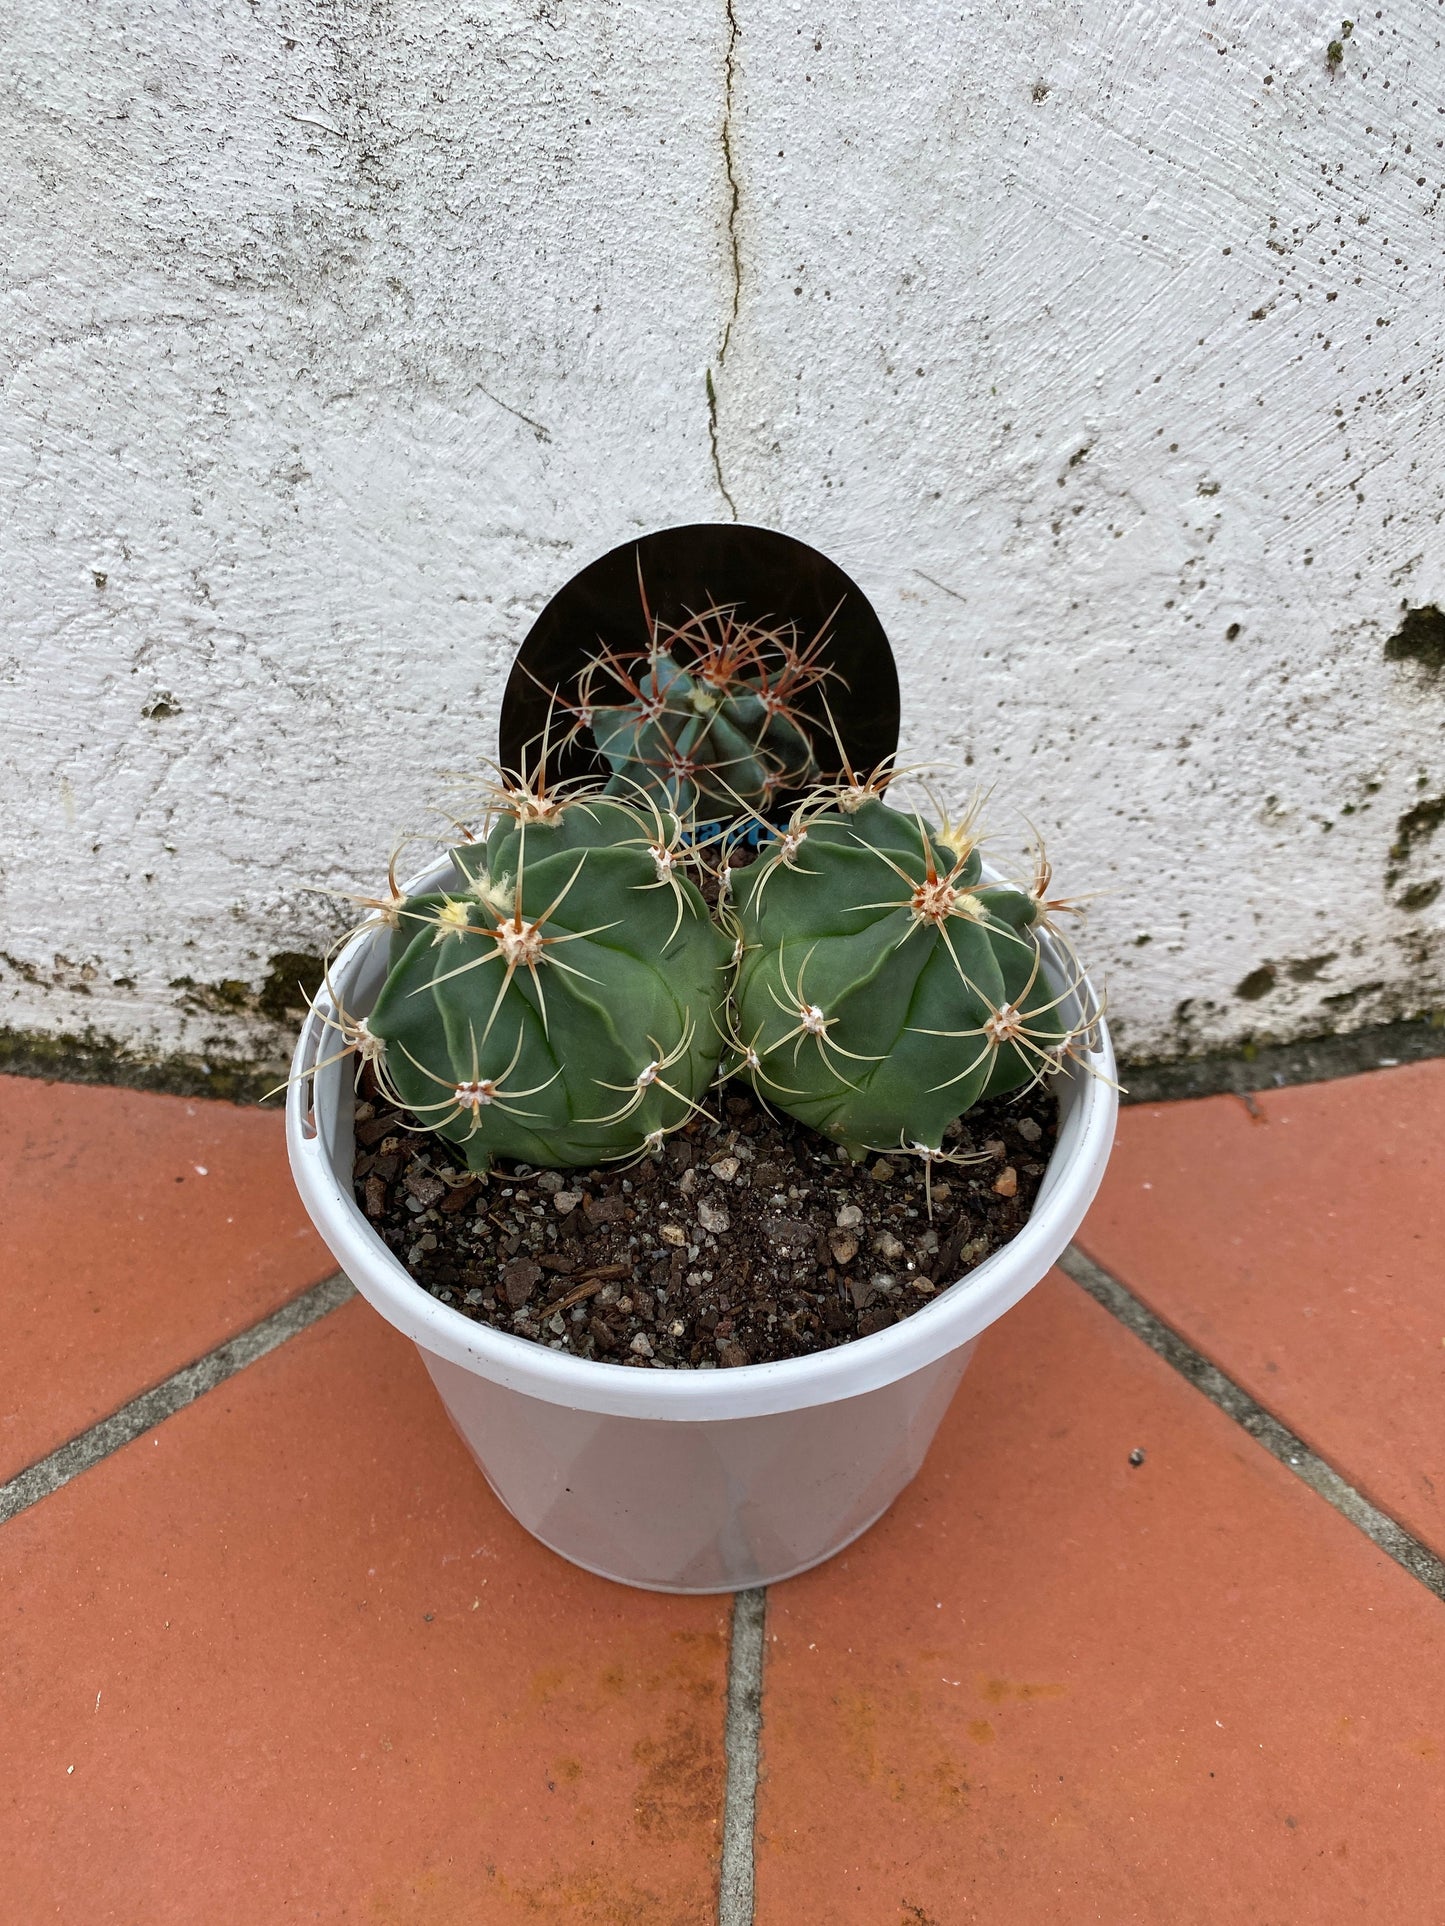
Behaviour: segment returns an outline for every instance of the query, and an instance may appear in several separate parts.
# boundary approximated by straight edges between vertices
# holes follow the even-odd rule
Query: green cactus
[[[680,873],[681,827],[615,799],[576,793],[561,802],[523,786],[511,788],[488,834],[451,852],[464,886],[405,899],[395,888],[372,906],[390,930],[390,969],[369,1020],[335,1022],[349,1048],[372,1063],[388,1095],[461,1150],[473,1171],[500,1155],[540,1165],[575,1167],[644,1152],[693,1114],[718,1065],[728,948],[694,885]]]
[[[1060,1015],[1062,999],[1045,978],[1035,932],[1051,911],[1073,906],[1047,903],[1048,868],[1042,864],[1031,890],[984,880],[972,818],[935,828],[882,802],[880,786],[854,785],[796,811],[787,833],[767,847],[756,865],[733,874],[736,947],[735,1030],[728,1068],[748,1080],[765,1100],[850,1148],[909,1149],[938,1156],[949,1125],[981,1098],[1016,1090],[1058,1067],[1073,1040]]]
[[[606,648],[588,664],[579,681],[580,701],[566,706],[574,718],[574,734],[587,731],[610,769],[609,794],[650,794],[661,806],[689,820],[709,816],[726,821],[754,809],[766,814],[780,791],[800,789],[817,774],[813,751],[797,698],[827,673],[818,663],[825,637],[803,648],[791,629],[772,630],[740,620],[734,607],[714,607],[667,631],[650,620],[651,647],[633,654]]]

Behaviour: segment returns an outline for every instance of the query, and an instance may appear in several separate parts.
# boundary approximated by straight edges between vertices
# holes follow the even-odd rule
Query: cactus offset
[[[767,813],[779,793],[804,787],[816,774],[813,750],[798,698],[828,673],[818,661],[827,641],[825,632],[803,647],[791,627],[772,629],[740,619],[736,607],[712,607],[670,629],[649,618],[650,646],[634,653],[606,647],[585,668],[579,682],[579,701],[566,705],[574,720],[574,734],[588,731],[610,770],[609,793],[628,795],[644,793],[686,819],[707,815],[726,820],[751,809]]]
[[[391,904],[383,919],[392,928],[389,972],[366,1026],[366,1049],[389,1095],[462,1151],[473,1170],[499,1155],[550,1166],[582,1166],[644,1152],[692,1115],[716,1070],[728,948],[693,884],[678,872],[680,830],[617,799],[573,794],[562,801],[522,785],[505,791],[488,835],[452,851],[461,885]]]
[[[794,813],[787,832],[733,878],[735,931],[741,945],[730,1069],[750,1081],[764,1099],[845,1145],[941,1154],[948,1125],[981,1098],[1015,1090],[1058,1068],[1075,1040],[1059,1012],[1065,1000],[1045,977],[1035,932],[1046,911],[1040,893],[984,879],[972,816],[935,828],[882,802],[874,789],[855,785],[825,795]]]

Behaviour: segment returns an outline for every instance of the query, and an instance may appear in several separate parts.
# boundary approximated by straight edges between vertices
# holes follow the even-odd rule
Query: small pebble
[[[840,1266],[848,1265],[856,1255],[859,1247],[859,1239],[852,1231],[835,1229],[828,1234],[828,1244],[835,1263]]]
[[[506,1265],[501,1272],[501,1294],[512,1310],[519,1310],[528,1301],[543,1275],[541,1267],[532,1260],[523,1258]]]
[[[1035,1144],[1040,1141],[1043,1133],[1038,1122],[1032,1117],[1024,1116],[1018,1120],[1016,1127],[1019,1135],[1026,1143]]]
[[[558,1190],[553,1197],[553,1205],[560,1215],[566,1216],[571,1214],[582,1200],[582,1193],[577,1191]]]
[[[1011,1165],[1006,1167],[991,1187],[995,1193],[1006,1198],[1011,1198],[1016,1195],[1018,1187],[1017,1170]]]
[[[622,1223],[626,1220],[627,1206],[623,1198],[615,1195],[597,1199],[584,1195],[583,1202],[584,1213],[590,1222],[600,1224]]]
[[[1144,1449],[1135,1447],[1130,1453],[1128,1462],[1131,1466],[1138,1467],[1144,1464],[1146,1457]]]
[[[664,1243],[674,1247],[682,1247],[686,1245],[687,1239],[685,1231],[679,1226],[672,1224],[663,1224],[660,1228],[660,1235]]]
[[[564,1188],[565,1180],[561,1172],[553,1169],[547,1169],[540,1172],[536,1180],[537,1188],[544,1193],[554,1196]]]
[[[876,1234],[873,1240],[873,1249],[888,1261],[895,1261],[904,1254],[905,1247],[901,1241],[889,1231],[884,1230]]]
[[[653,1347],[644,1333],[638,1333],[631,1340],[629,1349],[635,1354],[645,1358],[651,1358],[653,1354]]]
[[[727,1156],[716,1161],[710,1167],[713,1175],[721,1181],[730,1182],[736,1177],[739,1167],[739,1160],[734,1156]]]
[[[699,1201],[697,1208],[698,1222],[705,1231],[718,1234],[725,1233],[730,1227],[730,1219],[727,1212],[704,1199]]]
[[[863,1222],[863,1214],[860,1207],[852,1203],[843,1205],[838,1211],[835,1220],[838,1227],[843,1230],[854,1230]]]
[[[895,1174],[894,1166],[885,1159],[879,1158],[871,1168],[870,1174],[873,1180],[878,1183],[886,1183],[892,1180]]]
[[[770,1217],[763,1220],[762,1230],[776,1251],[785,1257],[801,1257],[812,1252],[816,1234],[808,1222],[780,1217]]]

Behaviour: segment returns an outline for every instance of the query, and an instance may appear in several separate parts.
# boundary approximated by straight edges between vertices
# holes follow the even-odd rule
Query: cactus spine
[[[1039,892],[985,880],[973,820],[934,827],[881,801],[881,786],[854,783],[804,806],[756,864],[734,876],[738,968],[729,1069],[748,1080],[765,1100],[847,1146],[941,1153],[948,1125],[980,1098],[1015,1090],[1059,1067],[1073,1039],[1059,1012],[1065,1000],[1045,977],[1036,932],[1046,907]]]
[[[728,946],[695,887],[679,870],[680,827],[614,798],[582,793],[561,802],[520,785],[506,790],[488,834],[452,850],[460,886],[390,903],[381,916],[391,929],[388,975],[361,1036],[346,1040],[372,1061],[390,1095],[461,1150],[474,1171],[500,1155],[541,1165],[579,1167],[652,1149],[694,1112],[718,1065]]]

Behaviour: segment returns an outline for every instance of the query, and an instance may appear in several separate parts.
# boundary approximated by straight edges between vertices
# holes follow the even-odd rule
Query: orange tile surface
[[[1423,1922],[1439,1919],[1445,1882],[1445,1614],[1438,1603],[1066,1280],[1049,1279],[984,1342],[921,1476],[881,1524],[838,1560],[769,1593],[756,1915],[761,1926],[1006,1926],[1234,1926],[1329,1926],[1342,1921]]]
[[[145,1389],[335,1270],[334,1262],[309,1225],[288,1173],[281,1115],[226,1103],[0,1076],[0,1217],[6,1240],[0,1287],[5,1342],[0,1347],[0,1480],[8,1477]]]
[[[1236,1097],[1126,1109],[1106,1182],[1079,1238],[1081,1246],[1384,1509],[1434,1549],[1445,1554],[1445,1059],[1327,1083]]]
[[[499,1508],[453,1433],[411,1347],[355,1301],[9,1524],[0,1535],[7,1661],[3,1671],[5,1917],[104,1926],[298,1920],[456,1926],[565,1921],[570,1926],[701,1926],[715,1917],[728,1601],[633,1594],[576,1571],[537,1547]]]

